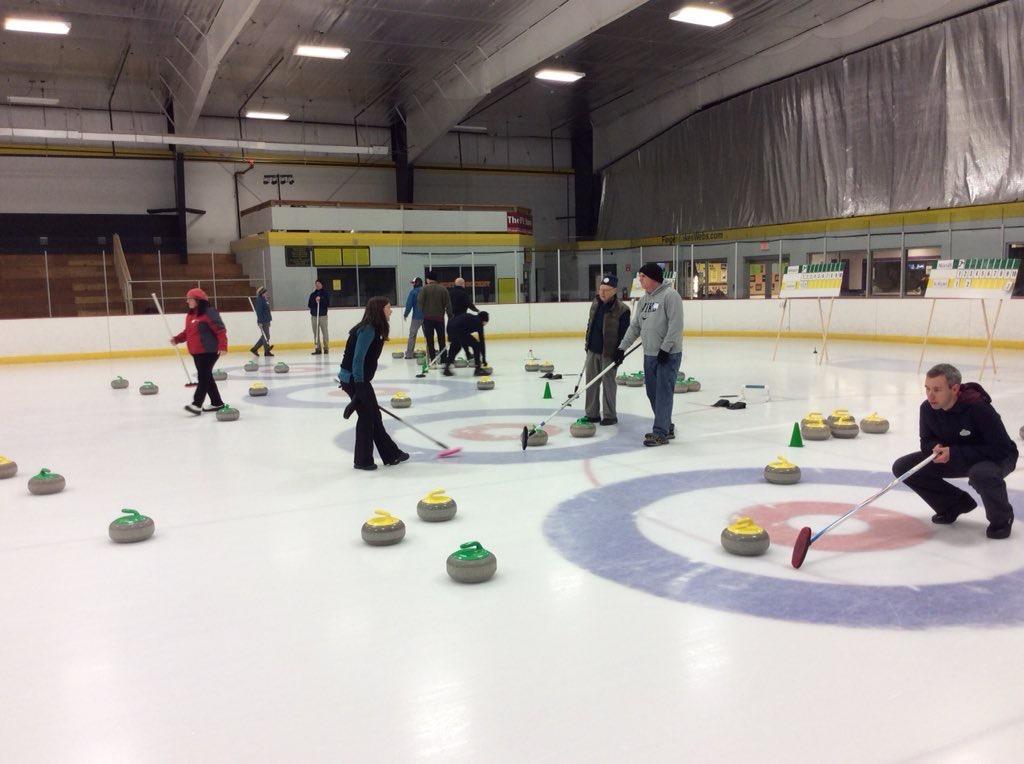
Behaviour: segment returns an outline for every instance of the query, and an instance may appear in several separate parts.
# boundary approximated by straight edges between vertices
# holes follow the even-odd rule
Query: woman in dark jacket
[[[354,468],[374,471],[377,467],[373,458],[374,444],[385,466],[396,465],[408,459],[410,454],[400,450],[385,430],[372,383],[381,351],[389,336],[389,322],[392,308],[386,297],[373,297],[368,301],[362,320],[350,330],[339,374],[340,385],[352,399],[345,413],[346,418],[354,411],[358,413],[354,458]]]
[[[188,351],[193,357],[197,373],[198,381],[192,404],[186,405],[185,409],[194,415],[199,415],[204,411],[215,411],[225,405],[212,375],[213,368],[220,355],[227,352],[228,346],[225,326],[217,310],[209,306],[208,296],[202,289],[194,288],[187,292],[186,301],[189,309],[185,319],[185,330],[171,339],[172,346],[186,341]],[[204,408],[203,403],[208,393],[211,405]]]

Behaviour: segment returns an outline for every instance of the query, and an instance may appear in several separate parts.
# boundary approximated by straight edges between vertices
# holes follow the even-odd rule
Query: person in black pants
[[[461,348],[465,348],[475,362],[474,376],[484,375],[480,366],[486,362],[486,355],[484,333],[484,327],[489,321],[489,315],[487,311],[482,311],[476,315],[464,313],[451,319],[448,324],[449,351],[443,373],[444,376],[453,376],[451,369],[451,364]],[[474,332],[479,333],[479,341],[472,336]]]
[[[437,274],[433,271],[426,271],[425,276],[426,283],[417,296],[417,306],[423,314],[423,329],[428,351],[429,358],[431,362],[440,354],[440,362],[447,363],[447,357],[445,351],[445,315],[450,319],[453,315],[449,291],[437,281]],[[435,336],[437,343],[435,347]]]
[[[171,338],[171,344],[176,345],[185,342],[196,366],[198,383],[194,393],[193,402],[185,406],[185,410],[198,417],[203,411],[215,411],[225,405],[211,373],[220,355],[227,352],[228,346],[225,326],[217,310],[210,306],[207,294],[201,288],[194,288],[187,291],[186,300],[189,310],[185,317],[185,327],[183,331]],[[210,406],[203,407],[208,394],[210,399]]]
[[[389,320],[392,308],[386,297],[373,297],[368,301],[362,320],[350,330],[339,374],[340,386],[353,400],[346,408],[344,415],[346,419],[354,412],[358,412],[354,458],[354,468],[364,470],[375,470],[377,466],[374,461],[373,450],[375,445],[384,465],[396,465],[408,459],[410,455],[399,448],[385,430],[372,382],[383,347],[389,336]]]
[[[949,478],[968,478],[968,483],[981,497],[989,524],[986,533],[989,539],[1004,539],[1009,537],[1014,516],[1007,492],[1005,479],[1016,467],[1018,451],[984,389],[976,383],[962,384],[961,372],[950,364],[940,364],[927,371],[925,382],[926,400],[920,407],[920,450],[897,459],[892,468],[894,475],[901,475],[931,453],[936,453],[936,459],[906,480],[906,484],[933,509],[932,523],[951,524],[962,514],[972,511],[978,504],[967,492],[947,482]]]

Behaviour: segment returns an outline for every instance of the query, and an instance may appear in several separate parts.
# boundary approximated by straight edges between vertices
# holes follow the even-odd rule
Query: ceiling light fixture
[[[564,83],[573,83],[583,78],[586,74],[579,72],[556,69],[543,69],[536,72],[534,76],[538,79],[555,82]]]
[[[12,31],[60,35],[67,35],[70,30],[70,23],[59,20],[35,19],[7,17],[4,22],[4,30]]]
[[[693,24],[708,27],[715,27],[720,26],[732,20],[733,16],[729,13],[718,8],[705,5],[696,5],[690,4],[671,14],[669,18],[674,21]]]
[[[247,111],[245,117],[251,119],[257,119],[276,120],[280,121],[289,119],[290,114],[277,112],[255,111]]]
[[[296,46],[293,54],[300,56],[339,60],[343,59],[349,55],[350,51],[348,48],[340,47],[333,47],[314,45],[301,44]]]
[[[59,98],[49,97],[19,96],[7,96],[7,103],[14,105],[37,106],[55,106],[59,104]]]

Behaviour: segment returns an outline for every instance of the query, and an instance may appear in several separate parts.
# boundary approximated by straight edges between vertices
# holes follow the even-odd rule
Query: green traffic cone
[[[553,398],[550,387],[550,383],[546,381],[545,385],[545,389],[543,399],[551,399]]]
[[[803,447],[803,443],[799,423],[795,422],[793,426],[789,447]]]

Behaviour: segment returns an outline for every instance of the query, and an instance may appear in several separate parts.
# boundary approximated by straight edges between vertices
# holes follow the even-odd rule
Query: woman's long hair
[[[209,306],[209,302],[205,300],[196,299],[196,307],[188,312],[200,316],[205,315]]]
[[[389,323],[384,312],[384,308],[390,303],[387,297],[380,296],[370,298],[367,304],[360,325],[361,326],[371,325],[377,333],[381,336],[383,340],[387,341],[389,337]]]

